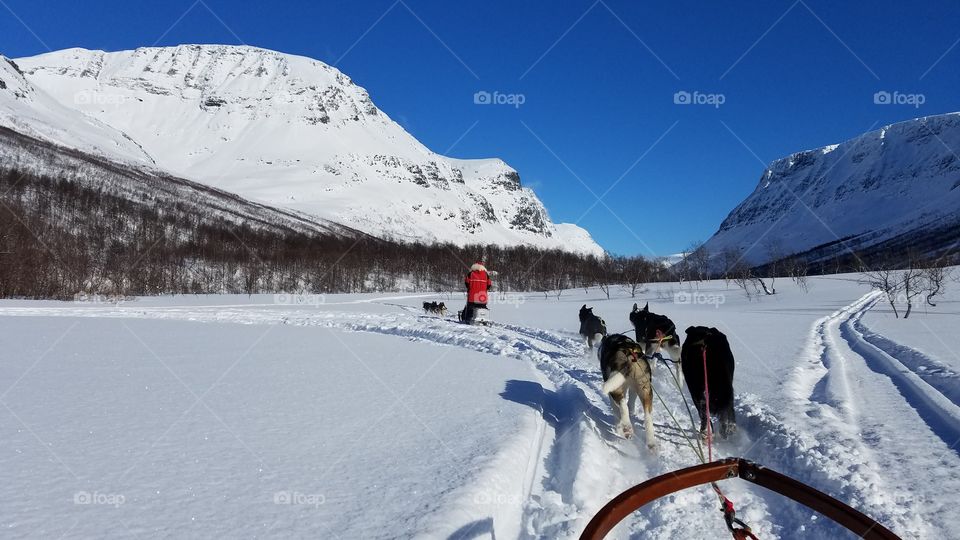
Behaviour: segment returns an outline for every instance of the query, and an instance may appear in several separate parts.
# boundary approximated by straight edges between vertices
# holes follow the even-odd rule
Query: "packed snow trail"
[[[904,385],[891,377],[892,369],[879,363],[876,351],[871,351],[856,328],[860,317],[878,301],[881,292],[870,292],[852,304],[818,321],[815,325],[805,358],[788,382],[795,408],[786,423],[797,431],[792,434],[780,432],[763,423],[767,415],[755,415],[762,422],[753,429],[765,429],[785,451],[766,460],[767,465],[787,469],[787,461],[805,461],[807,466],[793,469],[800,480],[818,486],[866,513],[905,537],[937,537],[937,531],[950,530],[954,499],[943,494],[960,492],[960,458],[951,444],[937,434],[943,431],[942,418],[930,424],[932,403],[946,407],[938,413],[951,417],[942,396],[932,389],[901,391]],[[917,475],[925,476],[929,481],[917,482]]]
[[[890,376],[913,390],[922,399],[931,401],[934,408],[951,424],[953,432],[951,442],[960,439],[958,428],[960,424],[960,374],[947,365],[908,346],[896,342],[870,330],[861,320],[865,312],[860,312],[851,322],[853,327],[848,329],[853,339],[863,342],[862,347],[858,352],[878,360],[881,368],[888,370]]]
[[[239,306],[161,307],[113,306],[108,307],[0,308],[0,316],[47,316],[156,319],[216,323],[301,325],[386,334],[532,361],[545,377],[544,385],[527,381],[510,381],[504,391],[503,398],[526,403],[541,413],[542,441],[534,443],[535,456],[528,497],[522,503],[522,538],[576,537],[596,511],[616,494],[650,477],[698,463],[683,437],[693,435],[677,431],[658,402],[653,413],[660,445],[654,454],[641,442],[624,440],[614,435],[614,421],[607,398],[600,392],[601,380],[595,355],[586,355],[579,336],[514,325],[464,326],[447,319],[415,314],[407,310],[395,314],[379,315],[287,309],[254,309]],[[617,531],[669,536],[679,534],[726,533],[714,495],[706,490],[691,490],[655,504],[636,515]],[[755,523],[759,532],[771,532],[766,524],[771,522],[762,499],[741,486],[731,485],[725,488],[744,510],[743,518]],[[655,385],[680,419],[686,415],[682,402],[663,368],[655,370]]]
[[[614,421],[607,398],[600,392],[601,380],[595,354],[586,354],[579,335],[510,324],[495,324],[488,327],[462,326],[448,319],[422,315],[409,306],[394,306],[399,312],[381,314],[339,312],[272,306],[242,306],[139,307],[131,306],[0,308],[0,316],[41,316],[131,318],[266,325],[283,324],[377,333],[531,361],[543,376],[539,381],[508,380],[502,398],[529,406],[537,415],[535,432],[493,456],[493,464],[457,490],[427,521],[422,537],[468,537],[489,530],[515,532],[522,538],[575,538],[598,509],[619,492],[648,478],[699,463],[685,437],[697,436],[686,422],[687,411],[663,364],[654,370],[655,388],[682,425],[675,426],[659,400],[655,400],[654,417],[659,447],[651,453],[639,439],[626,441],[614,434]],[[904,381],[892,381],[875,356],[857,354],[867,345],[859,342],[858,318],[877,301],[875,292],[814,323],[804,355],[783,387],[790,395],[789,408],[773,410],[757,396],[740,392],[737,399],[739,434],[731,440],[717,442],[716,458],[742,455],[828,492],[877,519],[904,536],[927,537],[951,530],[949,501],[941,495],[960,492],[960,457],[946,445],[942,430],[952,427],[949,407],[936,417],[933,404],[949,405],[946,396],[930,398],[926,389],[900,394]],[[727,534],[715,496],[707,487],[679,492],[631,515],[611,537],[722,537]],[[801,531],[814,536],[834,536],[841,532],[834,524],[774,494],[740,481],[723,482],[723,490],[737,505],[738,513],[762,538],[789,537]],[[929,474],[930,482],[916,483],[916,474]],[[504,479],[503,469],[516,472],[518,479]],[[633,418],[639,426],[643,412]],[[939,417],[933,425],[924,422]]]

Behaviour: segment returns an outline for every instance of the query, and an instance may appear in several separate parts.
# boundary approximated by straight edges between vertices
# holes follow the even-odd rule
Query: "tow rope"
[[[712,448],[713,437],[712,428],[712,421],[709,405],[709,390],[707,360],[707,348],[705,342],[700,341],[692,344],[701,346],[704,374],[704,382],[705,414],[707,421],[706,441],[707,445],[707,455],[705,456],[698,439],[695,447],[690,437],[682,435],[695,454],[703,464],[714,463]],[[722,491],[716,482],[709,482],[712,488],[718,497],[727,527],[735,540],[759,540],[745,522],[736,517],[736,512],[734,504]],[[669,415],[680,433],[686,433],[679,421],[655,387],[651,385],[653,392]],[[686,399],[679,379],[679,375],[668,369],[674,380],[674,384],[680,394],[688,413],[691,425],[695,424],[690,406]],[[657,347],[649,358],[657,357],[665,339],[662,333],[658,331]]]
[[[725,522],[734,539],[739,540],[753,539],[758,540],[748,525],[737,517],[733,502],[724,494],[716,482],[711,482],[712,487],[720,501]],[[712,418],[710,412],[710,400],[707,361],[707,347],[705,341],[701,345],[703,364],[704,382],[705,416],[707,421],[706,436],[708,455],[708,463],[713,463],[712,448]]]
[[[708,456],[704,455],[700,437],[690,437],[655,386],[651,384],[651,388],[681,434],[702,464],[684,469],[670,472],[648,480],[622,493],[605,505],[588,523],[581,536],[581,540],[600,540],[625,517],[647,504],[679,490],[709,483],[720,501],[725,523],[734,540],[759,540],[748,525],[737,517],[734,503],[724,495],[717,482],[736,477],[769,489],[828,517],[860,537],[881,540],[901,540],[898,536],[875,520],[824,493],[784,475],[740,458],[731,458],[713,461],[712,452],[712,422],[708,415]],[[669,370],[685,406],[692,426],[696,426],[690,406],[683,392],[678,373]],[[701,345],[705,372],[704,395],[707,400],[705,413],[709,415],[709,393],[706,364],[706,345],[702,340],[691,345]]]

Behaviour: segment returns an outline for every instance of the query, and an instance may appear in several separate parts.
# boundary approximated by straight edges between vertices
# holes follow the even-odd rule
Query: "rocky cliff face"
[[[73,49],[17,60],[28,82],[60,104],[130,137],[162,170],[263,202],[346,225],[382,237],[405,240],[537,245],[600,254],[602,250],[582,229],[554,225],[536,194],[521,185],[518,173],[498,159],[460,160],[438,155],[421,144],[375,106],[367,92],[338,70],[316,60],[247,46],[186,45],[167,48],[145,48],[111,53]]]
[[[793,154],[770,164],[753,193],[730,213],[706,246],[714,255],[731,248],[746,250],[746,260],[756,264],[766,263],[772,251],[785,255],[808,252],[816,258],[840,249],[875,250],[894,239],[902,250],[904,235],[917,234],[925,237],[924,251],[939,252],[949,247],[950,235],[937,235],[942,242],[931,241],[924,232],[960,223],[960,113],[920,118],[891,125],[839,144]]]

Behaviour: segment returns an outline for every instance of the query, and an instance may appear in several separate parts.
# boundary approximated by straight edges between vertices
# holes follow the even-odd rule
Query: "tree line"
[[[383,240],[354,231],[309,230],[239,220],[227,213],[205,211],[202,204],[192,205],[143,189],[130,182],[121,191],[114,182],[85,182],[65,174],[45,174],[17,168],[0,168],[0,297],[71,299],[77,297],[217,293],[330,293],[404,290],[444,292],[462,290],[465,271],[480,258],[496,273],[497,288],[515,291],[552,291],[612,283],[633,283],[634,290],[657,273],[652,262],[637,258],[584,255],[525,246],[503,247],[492,245],[404,244]]]
[[[480,258],[495,272],[498,290],[533,292],[561,296],[564,289],[598,287],[609,297],[616,286],[636,297],[651,282],[723,279],[742,288],[748,296],[776,294],[776,278],[790,278],[805,290],[808,275],[859,270],[871,284],[888,293],[888,297],[906,299],[908,317],[914,297],[932,303],[942,290],[955,256],[948,253],[933,258],[910,251],[909,256],[896,255],[902,249],[857,253],[847,250],[831,258],[814,258],[812,253],[785,255],[775,242],[768,242],[768,264],[750,266],[740,249],[711,253],[698,241],[682,252],[677,263],[637,256],[587,255],[523,246],[429,244],[389,242],[339,225],[320,223],[286,211],[260,205],[225,192],[177,178],[127,167],[0,128],[0,297],[67,299],[95,295],[118,297],[140,295],[219,293],[343,293],[405,290],[443,292],[462,290],[465,271]]]

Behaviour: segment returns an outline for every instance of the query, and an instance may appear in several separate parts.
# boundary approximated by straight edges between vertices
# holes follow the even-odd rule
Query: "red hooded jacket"
[[[488,298],[488,292],[492,286],[492,282],[488,275],[487,271],[483,264],[478,262],[471,266],[470,272],[465,279],[465,283],[468,292],[467,301],[471,303],[486,305]]]

